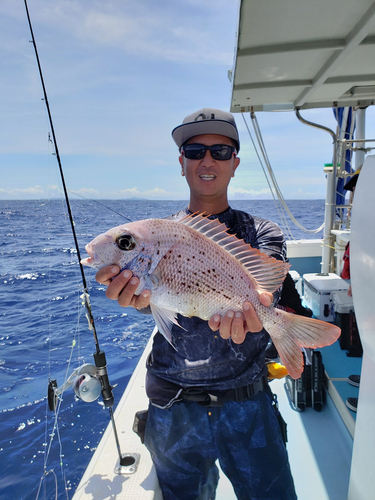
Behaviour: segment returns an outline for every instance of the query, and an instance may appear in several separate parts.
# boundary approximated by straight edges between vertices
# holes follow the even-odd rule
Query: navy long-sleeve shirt
[[[147,392],[150,399],[163,399],[161,392],[166,391],[165,401],[169,400],[166,388],[171,383],[183,388],[197,386],[207,391],[225,391],[252,383],[268,372],[265,363],[265,350],[269,341],[269,335],[264,329],[257,333],[248,333],[243,344],[234,344],[231,339],[222,339],[218,332],[214,332],[208,327],[208,322],[196,317],[188,318],[178,314],[178,321],[182,328],[174,325],[172,331],[173,340],[176,351],[159,332],[155,335],[151,354],[147,363],[148,375]],[[260,251],[279,260],[286,261],[286,247],[284,235],[278,225],[270,221],[254,217],[242,211],[230,208],[218,215],[210,216],[211,219],[217,219],[228,227],[228,231]],[[168,218],[178,220],[191,213],[186,208]],[[280,293],[274,293],[276,303]],[[166,383],[158,383],[159,378]]]

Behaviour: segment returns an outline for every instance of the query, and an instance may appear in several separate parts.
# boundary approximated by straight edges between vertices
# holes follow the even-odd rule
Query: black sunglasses
[[[211,155],[214,160],[224,161],[225,160],[229,160],[234,152],[237,153],[236,149],[235,147],[223,144],[219,144],[211,146],[207,146],[202,144],[195,143],[193,144],[183,145],[182,149],[186,158],[193,160],[198,160],[203,159],[205,155],[207,150],[210,150]]]

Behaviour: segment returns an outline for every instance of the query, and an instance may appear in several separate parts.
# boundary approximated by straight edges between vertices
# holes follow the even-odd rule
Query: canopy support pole
[[[366,112],[366,108],[360,108],[356,110],[356,132],[355,137],[357,141],[360,139],[365,139],[365,128]],[[355,152],[355,171],[357,171],[359,167],[363,165],[365,158],[365,150],[359,150]],[[362,142],[357,142],[356,145],[357,148],[364,148],[366,143]]]
[[[299,108],[296,108],[296,115],[299,120],[306,125],[325,131],[331,135],[333,142],[333,166],[332,173],[327,173],[327,190],[325,208],[324,228],[321,270],[322,273],[327,274],[330,272],[333,260],[333,236],[331,232],[334,224],[336,203],[336,188],[337,166],[337,149],[338,143],[336,134],[330,129],[326,127],[309,121],[305,119],[300,115]]]

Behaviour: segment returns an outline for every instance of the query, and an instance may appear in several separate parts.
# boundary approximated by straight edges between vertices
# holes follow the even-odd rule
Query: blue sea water
[[[56,379],[59,387],[81,362],[93,363],[92,353],[95,349],[92,333],[88,329],[84,309],[81,304],[82,282],[65,202],[43,200],[23,201],[0,201],[0,422],[0,500],[55,499],[55,476],[59,499],[70,499],[109,421],[108,412],[99,400],[89,404],[75,398],[72,389],[65,391],[58,418],[58,429],[53,434],[54,414],[47,409],[46,394],[49,379]],[[118,304],[105,298],[104,287],[95,282],[93,269],[85,269],[85,275],[89,285],[92,308],[100,345],[106,353],[110,382],[117,385],[114,392],[117,403],[126,386],[153,329],[153,317],[141,315],[131,308],[121,309]],[[121,216],[92,201],[73,200],[71,204],[82,258],[85,254],[84,246],[96,235],[112,227],[127,222]],[[163,217],[186,206],[182,201],[111,200],[99,202],[131,220],[153,217]],[[324,200],[295,200],[288,202],[291,211],[302,224],[311,229],[320,226],[324,217]],[[281,223],[274,201],[263,200],[231,202],[232,207]],[[295,238],[317,238],[323,235],[306,235],[294,226],[292,230]]]

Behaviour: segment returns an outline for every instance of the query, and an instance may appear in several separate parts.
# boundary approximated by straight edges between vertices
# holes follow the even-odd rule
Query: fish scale
[[[90,257],[81,261],[85,265],[98,269],[105,266],[116,264],[122,269],[130,269],[140,280],[136,295],[147,289],[151,290],[150,307],[159,330],[173,346],[172,330],[173,323],[178,325],[177,314],[188,317],[196,316],[207,321],[215,314],[223,315],[228,311],[241,312],[245,301],[251,302],[264,327],[271,336],[282,361],[293,378],[299,378],[303,369],[303,359],[301,347],[316,348],[332,344],[341,333],[338,327],[325,322],[288,313],[273,307],[263,307],[258,294],[263,291],[274,292],[282,285],[289,268],[288,264],[268,256],[227,232],[226,225],[196,213],[181,220],[149,219],[118,226],[97,237],[85,247]]]
[[[206,320],[216,313],[221,314],[228,310],[240,311],[245,300],[256,301],[256,296],[251,291],[252,284],[250,278],[244,274],[239,262],[230,255],[223,255],[216,250],[217,244],[202,236],[203,241],[193,246],[177,242],[161,261],[155,273],[158,278],[163,275],[163,284],[158,287],[159,292],[155,300],[155,304],[161,307],[172,307],[175,311],[188,316],[198,316]]]

